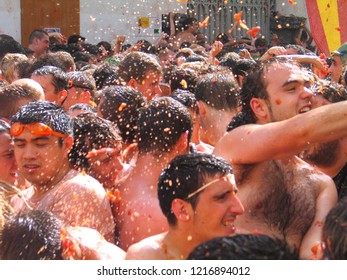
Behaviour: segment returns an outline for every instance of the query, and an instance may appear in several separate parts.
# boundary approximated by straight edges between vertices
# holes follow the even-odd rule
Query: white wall
[[[186,12],[186,3],[179,3],[175,0],[130,0],[126,1],[112,0],[107,1],[81,0],[80,4],[81,6],[81,35],[86,37],[90,43],[96,43],[102,40],[113,41],[117,35],[126,35],[127,37],[126,43],[132,43],[142,38],[152,41],[159,35],[154,34],[154,29],[161,28],[161,15],[171,11],[176,12]],[[149,28],[138,28],[138,18],[143,18],[141,17],[149,18],[150,25]]]
[[[6,34],[10,35],[16,39],[19,43],[21,40],[21,23],[20,4],[20,0],[1,0],[0,3],[0,34]]]
[[[80,33],[87,38],[89,42],[96,43],[102,40],[112,41],[118,35],[127,35],[127,42],[132,43],[143,37],[152,42],[157,35],[153,34],[154,29],[156,25],[160,26],[161,15],[171,11],[176,12],[186,12],[186,3],[175,0],[80,0],[80,17],[81,21]],[[17,41],[21,42],[21,29],[20,0],[0,0],[0,34],[5,33],[14,37]],[[307,13],[305,1],[296,1],[298,5],[292,5],[285,1],[281,0],[277,2],[277,10],[283,15],[289,16],[291,14],[302,17],[307,17]],[[150,27],[138,29],[137,21],[139,17],[150,17]]]

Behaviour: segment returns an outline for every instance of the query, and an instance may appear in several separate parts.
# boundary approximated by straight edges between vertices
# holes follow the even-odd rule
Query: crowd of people
[[[93,44],[79,34],[65,36],[35,28],[30,35],[29,45],[24,47],[8,34],[0,34],[0,259],[51,259],[168,260],[193,259],[347,259],[347,99],[347,42],[327,56],[314,53],[298,41],[282,46],[275,37],[268,43],[261,35],[236,39],[229,32],[219,34],[209,43],[195,18],[185,17],[178,22],[175,14],[170,13],[171,31],[152,43],[145,40],[126,45],[126,36],[119,36],[115,44],[105,41]]]

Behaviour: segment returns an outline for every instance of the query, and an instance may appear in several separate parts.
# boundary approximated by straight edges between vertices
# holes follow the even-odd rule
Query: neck
[[[193,239],[195,238],[188,238],[192,236],[192,235],[189,231],[179,230],[175,228],[176,226],[174,228],[170,227],[170,229],[164,239],[163,242],[166,246],[167,250],[165,253],[167,254],[167,258],[170,259],[175,259],[180,260],[187,259],[187,258],[190,253],[196,246],[200,244],[200,241],[196,240]]]
[[[51,189],[61,181],[71,169],[68,162],[65,162],[54,176],[48,179],[48,181],[33,185],[35,190],[35,196],[39,196],[42,195]]]

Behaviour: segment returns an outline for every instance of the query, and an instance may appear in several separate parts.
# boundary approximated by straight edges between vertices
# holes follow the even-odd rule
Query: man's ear
[[[81,101],[82,101],[81,103],[89,104],[89,102],[91,98],[91,93],[88,91],[83,91],[81,94]]]
[[[63,102],[66,98],[68,93],[67,90],[60,90],[62,91],[58,92],[58,98],[57,103],[58,105],[62,105]]]
[[[137,88],[138,82],[133,78],[132,78],[128,81],[127,86],[128,86],[132,87],[136,89]]]
[[[74,140],[72,136],[66,136],[68,137],[64,138],[63,144],[64,148],[65,149],[69,152],[71,149],[73,145],[73,142]]]
[[[183,152],[187,151],[189,143],[188,141],[188,137],[189,131],[185,131],[187,132],[182,133],[178,140],[176,144],[177,149],[180,155]]]
[[[176,198],[176,199],[173,200],[171,206],[172,211],[178,220],[182,222],[187,222],[190,220],[191,206],[189,203],[181,199]]]
[[[265,118],[268,116],[269,110],[268,112],[268,107],[265,100],[258,98],[252,98],[250,102],[250,106],[255,115],[260,118]]]
[[[206,106],[207,106],[204,102],[200,101],[197,101],[198,111],[199,109],[199,114],[202,118],[203,117],[206,115]]]

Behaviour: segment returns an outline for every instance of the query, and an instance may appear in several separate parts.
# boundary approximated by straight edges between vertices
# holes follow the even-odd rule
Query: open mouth
[[[311,107],[310,106],[307,106],[303,107],[303,108],[299,110],[299,114],[305,113],[311,110]]]

